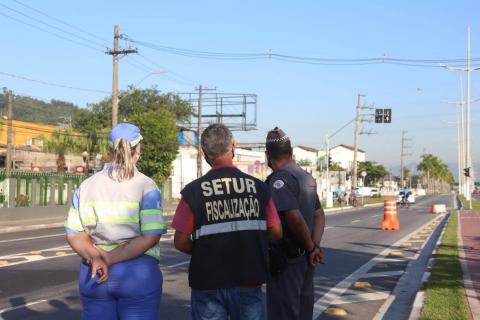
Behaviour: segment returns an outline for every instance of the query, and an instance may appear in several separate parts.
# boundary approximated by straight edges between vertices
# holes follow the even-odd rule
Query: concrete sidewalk
[[[480,295],[480,223],[480,212],[476,211],[464,211],[460,211],[459,236],[458,244],[460,253],[460,258],[464,275],[464,283],[467,299],[473,319],[476,320],[480,320],[480,303],[479,299]]]

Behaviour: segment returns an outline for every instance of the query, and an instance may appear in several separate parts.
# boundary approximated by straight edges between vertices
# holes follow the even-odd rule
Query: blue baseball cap
[[[131,147],[133,147],[139,143],[143,138],[138,127],[132,124],[128,123],[121,123],[114,126],[111,131],[109,137],[110,143],[113,145],[116,140],[121,139],[125,139],[130,142]]]

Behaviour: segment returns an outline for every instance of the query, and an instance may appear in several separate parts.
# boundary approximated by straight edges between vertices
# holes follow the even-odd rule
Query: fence
[[[38,172],[14,170],[7,174],[5,170],[0,170],[0,207],[27,207],[44,206],[65,205],[70,203],[73,192],[85,177],[85,175],[68,173],[63,174],[42,172]]]
[[[74,191],[87,176],[84,174],[79,174],[69,173],[61,174],[54,172],[38,172],[15,170],[11,171],[8,175],[4,170],[0,169],[0,207],[28,207],[43,206],[66,205],[70,203]],[[169,177],[160,187],[164,202],[172,199],[172,182]]]

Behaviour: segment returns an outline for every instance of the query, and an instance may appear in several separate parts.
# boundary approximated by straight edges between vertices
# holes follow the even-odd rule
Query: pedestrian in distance
[[[284,267],[275,274],[271,276],[267,284],[267,307],[268,319],[275,320],[311,320],[313,316],[313,279],[315,267],[323,262],[323,254],[320,245],[324,230],[325,222],[325,216],[317,194],[315,181],[312,176],[295,163],[289,137],[280,129],[276,127],[268,133],[266,141],[266,153],[269,167],[274,171],[267,179],[273,199],[281,220],[283,229],[283,238],[281,244],[281,248],[287,258],[287,262]]]
[[[65,225],[68,241],[73,250],[82,257],[80,268],[79,286],[83,309],[82,318],[88,320],[141,319],[148,320],[159,319],[163,277],[158,265],[160,254],[159,240],[162,234],[166,233],[166,226],[163,219],[161,195],[154,181],[138,171],[135,166],[140,157],[142,136],[138,127],[127,123],[122,123],[113,127],[109,136],[111,145],[111,162],[107,163],[102,170],[84,181],[75,192]]]
[[[191,288],[191,305],[192,319],[233,320],[261,320],[266,318],[264,300],[261,287],[267,280],[269,271],[268,258],[268,240],[280,239],[282,235],[281,224],[267,185],[263,182],[235,168],[233,162],[235,151],[235,143],[231,132],[225,125],[215,124],[205,129],[201,137],[201,146],[204,158],[212,168],[203,176],[187,185],[181,192],[182,198],[178,205],[171,225],[175,230],[174,244],[178,250],[191,255],[189,270],[189,284]]]

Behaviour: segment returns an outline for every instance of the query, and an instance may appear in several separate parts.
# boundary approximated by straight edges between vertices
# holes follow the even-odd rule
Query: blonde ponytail
[[[119,182],[131,179],[134,175],[135,171],[132,158],[135,150],[132,149],[128,140],[124,139],[117,139],[114,143],[112,148],[111,159],[111,166],[108,170],[109,176],[113,179]]]

